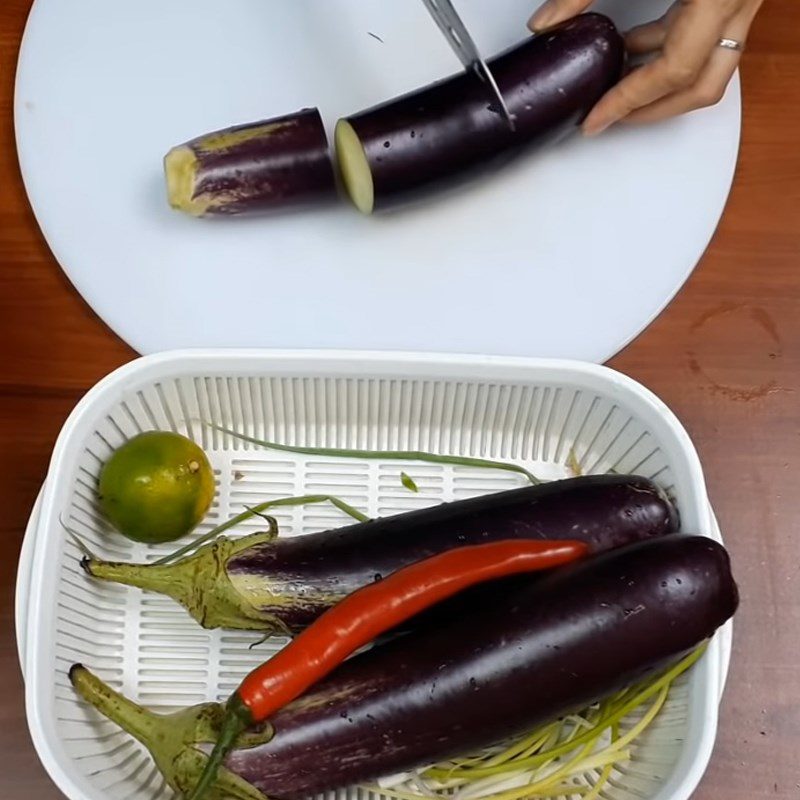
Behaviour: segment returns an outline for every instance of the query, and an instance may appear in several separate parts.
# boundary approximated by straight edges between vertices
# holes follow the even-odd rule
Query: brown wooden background
[[[742,61],[745,109],[742,151],[735,187],[719,231],[697,271],[673,304],[612,365],[648,385],[676,411],[691,432],[703,459],[712,499],[734,560],[743,600],[736,627],[732,670],[713,762],[696,796],[745,800],[766,796],[800,798],[800,404],[800,1],[767,0]],[[18,552],[29,511],[44,477],[52,444],[61,424],[80,396],[99,378],[134,356],[92,313],[67,282],[44,244],[27,204],[18,172],[13,139],[12,100],[16,54],[30,0],[0,0],[0,800],[48,800],[60,797],[37,760],[27,732],[13,626],[13,595]]]

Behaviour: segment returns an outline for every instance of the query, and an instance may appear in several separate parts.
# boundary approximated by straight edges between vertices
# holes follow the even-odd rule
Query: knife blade
[[[465,68],[474,70],[486,85],[498,107],[511,129],[514,130],[514,121],[492,73],[482,56],[470,34],[450,0],[422,0],[431,15]]]

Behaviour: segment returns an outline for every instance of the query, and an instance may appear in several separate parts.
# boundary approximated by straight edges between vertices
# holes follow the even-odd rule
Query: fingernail
[[[606,121],[602,120],[596,121],[590,117],[583,123],[582,130],[583,135],[590,138],[597,136],[609,128],[616,120],[610,120]]]
[[[548,2],[536,11],[528,21],[528,26],[531,31],[538,32],[546,28],[553,20],[555,13],[553,5]]]

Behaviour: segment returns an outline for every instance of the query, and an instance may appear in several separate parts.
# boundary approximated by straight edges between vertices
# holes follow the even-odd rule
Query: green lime
[[[206,455],[199,446],[184,436],[172,432],[150,431],[136,436],[117,449],[101,469],[98,488],[100,506],[110,522],[121,534],[135,541],[153,544],[173,541],[189,533],[203,518],[213,499],[215,488],[213,473]]]

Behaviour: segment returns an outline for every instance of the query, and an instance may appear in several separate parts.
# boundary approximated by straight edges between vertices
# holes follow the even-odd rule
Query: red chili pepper
[[[551,568],[574,560],[587,553],[587,544],[575,541],[550,541],[512,540],[458,548],[445,552],[396,571],[383,580],[364,587],[350,594],[330,609],[271,659],[255,669],[246,677],[228,701],[220,736],[190,799],[200,800],[215,778],[220,765],[238,737],[247,727],[265,720],[329,673],[355,651],[425,609],[477,583],[514,574]]]

